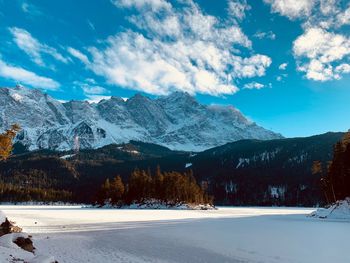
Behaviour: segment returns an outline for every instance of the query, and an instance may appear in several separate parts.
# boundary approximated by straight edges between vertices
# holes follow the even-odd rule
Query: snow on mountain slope
[[[81,148],[96,148],[113,143],[120,143],[135,140],[159,144],[174,149],[180,150],[199,151],[241,139],[259,139],[263,140],[281,138],[281,135],[269,131],[247,120],[239,111],[232,107],[201,105],[187,93],[176,92],[168,96],[152,99],[138,94],[126,101],[117,97],[91,104],[85,101],[73,101],[62,103],[45,94],[38,90],[18,86],[14,88],[0,88],[0,130],[4,130],[13,123],[18,123],[23,128],[16,140],[28,146],[30,150],[41,148],[61,150],[66,150],[74,148],[74,140],[78,135]]]

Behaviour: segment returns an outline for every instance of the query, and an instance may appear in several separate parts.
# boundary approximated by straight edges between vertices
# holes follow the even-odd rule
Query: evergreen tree
[[[149,199],[153,199],[172,204],[186,203],[193,204],[212,203],[213,199],[208,196],[200,185],[198,185],[193,175],[192,171],[182,174],[178,172],[170,172],[162,173],[158,165],[154,176],[153,177],[149,169],[147,171],[136,169],[130,175],[127,186],[125,188],[120,176],[116,176],[111,183],[108,178],[101,187],[96,198],[98,203],[102,205],[109,200],[112,204],[117,205],[125,202],[129,204],[135,202],[139,203]]]
[[[134,201],[140,201],[143,199],[150,197],[151,189],[152,189],[151,185],[152,179],[145,171],[140,171],[139,169],[135,169],[132,173],[129,179],[128,188],[128,195],[127,202],[130,203]]]
[[[155,198],[160,200],[164,200],[164,192],[163,185],[164,177],[162,173],[161,172],[160,166],[158,164],[155,175],[153,179],[153,186],[154,194]]]
[[[125,190],[125,189],[124,185],[120,176],[118,176],[114,178],[110,185],[110,193],[111,203],[115,205],[120,203],[124,194]]]
[[[334,154],[333,159],[329,166],[328,170],[328,174],[322,179],[322,183],[324,187],[324,191],[328,202],[336,202],[334,201],[345,199],[346,197],[350,197],[350,132],[347,132],[341,141],[337,143],[334,147]]]
[[[103,184],[101,186],[97,193],[96,200],[97,203],[102,206],[107,202],[105,201],[110,201],[110,190],[111,188],[109,179],[107,178]]]

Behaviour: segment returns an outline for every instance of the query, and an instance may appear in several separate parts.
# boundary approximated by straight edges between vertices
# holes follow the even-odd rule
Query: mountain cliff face
[[[138,94],[126,101],[117,97],[91,104],[85,101],[73,101],[62,103],[39,91],[18,86],[14,88],[0,88],[0,130],[4,130],[13,123],[18,123],[23,128],[16,140],[27,146],[30,150],[39,149],[67,150],[72,149],[77,137],[81,148],[96,148],[113,143],[122,143],[131,140],[135,140],[163,145],[172,149],[181,150],[198,151],[221,145],[226,143],[243,139],[257,139],[264,140],[282,138],[280,135],[265,129],[247,120],[239,111],[232,107],[201,105],[187,93],[176,92],[168,96],[152,99]]]

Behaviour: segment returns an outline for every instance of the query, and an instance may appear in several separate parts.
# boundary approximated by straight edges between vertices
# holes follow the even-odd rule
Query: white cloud
[[[85,64],[89,64],[90,63],[88,57],[84,54],[78,50],[71,47],[68,47],[67,50],[71,55],[79,60]]]
[[[324,81],[334,79],[339,79],[341,76],[337,73],[341,73],[340,71],[334,72],[333,68],[338,66],[342,62],[344,58],[350,55],[350,39],[340,34],[332,33],[320,28],[308,28],[305,32],[294,41],[293,46],[294,55],[300,60],[300,64],[298,70],[306,72],[306,78],[320,81]],[[306,57],[306,62],[302,59]]]
[[[26,2],[28,1],[23,1],[20,6],[23,12],[29,15],[35,16],[39,16],[43,15],[42,11],[36,6],[31,3]]]
[[[337,21],[341,26],[344,25],[349,25],[350,23],[350,4],[349,7],[343,12],[338,13],[337,17]]]
[[[55,90],[59,88],[60,84],[54,80],[53,79],[37,75],[35,73],[19,67],[12,66],[8,64],[1,60],[0,61],[0,75],[1,77],[25,84],[31,86],[35,88],[39,88],[49,90]]]
[[[73,83],[75,86],[76,87],[80,88],[84,93],[86,95],[100,95],[109,94],[110,92],[106,89],[100,86],[96,85],[96,82],[92,79],[86,79],[85,82],[78,81],[74,81]]]
[[[272,31],[264,32],[259,31],[255,33],[254,36],[255,37],[259,39],[266,39],[275,40],[276,38],[276,36]]]
[[[277,81],[281,81],[288,77],[288,74],[284,74],[286,73],[282,74],[281,74],[278,76],[276,78]]]
[[[251,9],[252,8],[248,5],[246,0],[229,0],[228,3],[228,9],[229,15],[230,15],[235,19],[242,20],[244,19],[246,14],[245,13],[246,11]]]
[[[172,8],[171,4],[164,0],[114,0],[113,2],[117,7],[130,8],[135,8],[139,10],[141,10],[145,8],[149,9],[152,11],[158,11],[162,9],[168,10]]]
[[[36,39],[27,31],[23,29],[14,27],[8,29],[13,36],[14,41],[20,49],[24,51],[35,63],[41,66],[45,66],[45,64],[42,55],[45,54],[49,55],[55,59],[59,61],[64,63],[68,63],[67,58],[63,57],[56,49],[49,46],[41,43]]]
[[[337,4],[340,1],[336,0],[320,0],[320,10],[323,15],[330,15],[335,13],[339,11]]]
[[[85,81],[90,84],[96,85],[96,81],[94,79],[90,78],[86,78]]]
[[[84,93],[89,94],[94,94],[94,95],[98,94],[109,93],[105,88],[98,86],[91,86],[87,84],[85,84],[80,87],[83,89]]]
[[[310,15],[313,7],[315,6],[316,2],[316,0],[264,0],[264,2],[271,5],[272,11],[276,13],[280,13],[281,15],[289,17],[290,19],[294,19],[304,17],[306,17]]]
[[[310,28],[305,31],[303,35],[299,36],[295,41],[293,47],[294,52],[296,56],[305,56],[311,59],[317,58],[323,63],[328,63],[333,61],[342,59],[346,55],[350,54],[350,43],[349,39],[342,35],[328,32],[326,30],[319,28]]]
[[[342,63],[344,64],[341,64],[335,68],[335,72],[340,73],[350,73],[350,64]]]
[[[29,13],[29,10],[30,6],[27,2],[23,2],[21,5],[21,8],[23,12],[28,13]]]
[[[286,69],[288,65],[288,63],[283,63],[279,65],[279,69],[282,70],[286,70]]]
[[[300,71],[302,71],[306,72],[306,77],[313,80],[320,81],[325,81],[333,79],[333,78],[338,79],[338,75],[334,75],[333,72],[333,68],[331,65],[323,64],[318,60],[314,59],[304,66],[299,67]]]
[[[342,26],[350,24],[350,6],[346,0],[263,0],[270,5],[273,12],[277,12],[291,19],[300,19],[304,32],[293,42],[293,49],[294,55],[297,61],[297,70],[305,72],[305,76],[309,79],[317,81],[324,81],[336,79],[340,79],[347,70],[342,66],[350,58],[350,42],[349,31],[342,30]]]
[[[82,86],[83,91],[87,94],[99,94],[108,93],[108,91],[104,88],[100,86],[91,86],[86,84]]]
[[[90,103],[97,103],[102,100],[104,99],[108,99],[111,97],[106,94],[110,94],[110,91],[102,87],[97,85],[95,80],[90,78],[84,80],[84,82],[78,81],[74,81],[73,83],[75,88],[81,89],[85,96],[87,101]]]
[[[250,82],[252,83],[248,83],[244,85],[244,89],[259,89],[257,90],[264,88],[265,86],[266,85],[256,82]]]
[[[99,46],[88,48],[92,60],[80,59],[96,74],[105,77],[110,84],[154,94],[167,94],[175,90],[187,91],[192,94],[197,93],[202,93],[214,95],[237,93],[236,81],[241,78],[251,78],[257,76],[263,76],[271,63],[271,59],[265,55],[254,54],[251,48],[251,42],[243,32],[236,22],[215,17],[204,13],[192,0],[179,1],[179,7],[173,7],[170,3],[163,0],[143,1],[116,1],[115,4],[120,7],[137,9],[136,13],[128,17],[129,21],[139,28],[138,32],[127,30],[110,37]],[[242,56],[237,48],[243,48],[253,55]],[[148,10],[162,10],[159,14]]]
[[[266,68],[267,68],[271,65],[272,61],[268,56],[262,55],[254,55],[254,56],[247,58],[236,57],[233,60],[234,76],[241,78],[251,78],[257,76],[262,77],[260,76],[264,76],[266,72]]]

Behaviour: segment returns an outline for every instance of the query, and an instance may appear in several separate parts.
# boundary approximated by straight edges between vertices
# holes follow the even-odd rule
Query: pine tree
[[[162,173],[161,172],[160,166],[158,164],[155,175],[153,179],[153,185],[154,197],[159,200],[164,200],[164,192],[163,185],[164,177]]]
[[[333,159],[330,164],[328,170],[327,176],[322,179],[322,183],[325,193],[328,202],[334,202],[338,200],[344,199],[350,196],[350,132],[347,132],[341,141],[337,143],[334,147],[334,154]]]
[[[97,193],[96,198],[96,202],[100,205],[102,206],[105,205],[106,201],[110,201],[111,194],[110,193],[111,187],[109,179],[107,178],[103,184],[101,186]]]
[[[209,203],[213,202],[212,198],[208,197],[203,188],[197,184],[196,180],[191,171],[183,174],[178,172],[168,172],[162,173],[160,167],[158,166],[153,177],[149,168],[147,171],[136,169],[130,175],[127,186],[125,187],[119,175],[110,182],[108,178],[102,185],[96,197],[98,203],[102,205],[107,201],[109,201],[115,205],[119,205],[125,202],[128,204],[135,202],[139,203],[149,199],[154,199],[171,204],[178,204],[182,202],[196,204],[200,204],[205,202]]]
[[[125,189],[124,185],[120,176],[118,176],[114,178],[110,185],[110,193],[111,203],[115,205],[120,204],[123,196],[124,194]]]

